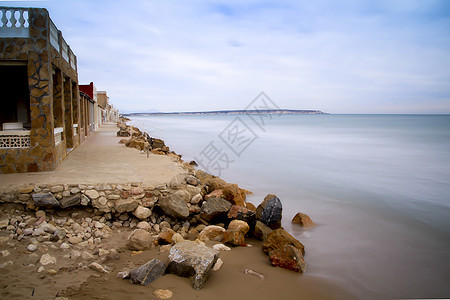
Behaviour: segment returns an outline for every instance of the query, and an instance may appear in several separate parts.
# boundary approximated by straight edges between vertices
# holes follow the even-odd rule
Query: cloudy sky
[[[147,111],[190,111],[228,109],[243,109],[263,90],[279,107],[293,109],[317,109],[332,113],[450,113],[450,0],[329,1],[325,0],[306,1],[288,0],[275,1],[231,0],[209,1],[173,1],[55,0],[51,1],[0,1],[1,6],[34,6],[47,8],[54,22],[77,56],[80,83],[94,82],[99,90],[107,90],[111,100],[122,112]]]

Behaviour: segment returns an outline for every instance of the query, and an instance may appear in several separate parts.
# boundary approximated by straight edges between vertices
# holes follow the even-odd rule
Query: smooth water
[[[450,192],[450,115],[287,115],[266,117],[221,115],[217,116],[167,116],[133,117],[132,123],[154,136],[163,138],[172,149],[182,154],[185,161],[194,160],[202,162],[208,171],[255,193],[247,199],[257,206],[268,192],[275,194],[283,201],[283,226],[305,244],[308,270],[304,276],[314,275],[323,277],[335,282],[362,298],[397,298],[450,297]],[[290,224],[290,220],[299,211],[306,213],[319,225],[307,232]]]

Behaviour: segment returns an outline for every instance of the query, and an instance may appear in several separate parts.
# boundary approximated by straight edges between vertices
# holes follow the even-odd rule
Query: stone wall
[[[52,73],[53,68],[60,70],[61,81],[66,77],[71,86],[78,86],[77,71],[72,69],[69,63],[62,58],[60,53],[49,44],[49,26],[50,18],[47,10],[43,9],[29,8],[29,38],[0,38],[0,62],[23,62],[27,64],[30,100],[31,133],[30,131],[31,147],[18,149],[0,149],[0,173],[11,173],[34,172],[53,170],[67,155],[65,142],[54,148],[54,127],[63,126],[67,128],[64,119],[64,110],[59,121],[60,125],[55,124],[53,103],[54,85]],[[80,115],[79,108],[79,98],[78,91],[68,93],[67,97],[75,97],[73,106],[78,110],[76,114],[71,110],[68,116],[77,115],[77,120],[72,120],[75,124],[79,123],[78,119]],[[79,133],[73,137],[71,147],[79,146]],[[63,100],[65,95],[60,96],[62,110],[64,107]],[[70,133],[72,129],[70,124]]]

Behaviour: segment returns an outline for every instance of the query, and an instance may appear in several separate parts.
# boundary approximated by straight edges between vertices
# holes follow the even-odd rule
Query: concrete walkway
[[[72,151],[66,159],[54,171],[34,173],[4,174],[0,174],[0,189],[32,184],[71,184],[128,183],[141,182],[147,185],[157,185],[168,183],[175,175],[187,172],[177,163],[175,163],[175,159],[167,156],[150,154],[148,159],[147,154],[118,143],[123,138],[115,136],[119,128],[114,124],[106,124],[101,127],[80,146]]]

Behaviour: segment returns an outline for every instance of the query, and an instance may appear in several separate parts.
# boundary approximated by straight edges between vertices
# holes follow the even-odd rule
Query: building
[[[32,172],[52,170],[86,137],[87,129],[91,124],[89,109],[93,99],[81,101],[78,86],[77,61],[74,53],[50,18],[47,10],[39,8],[22,8],[0,7],[0,87],[2,91],[0,115],[0,173]]]

